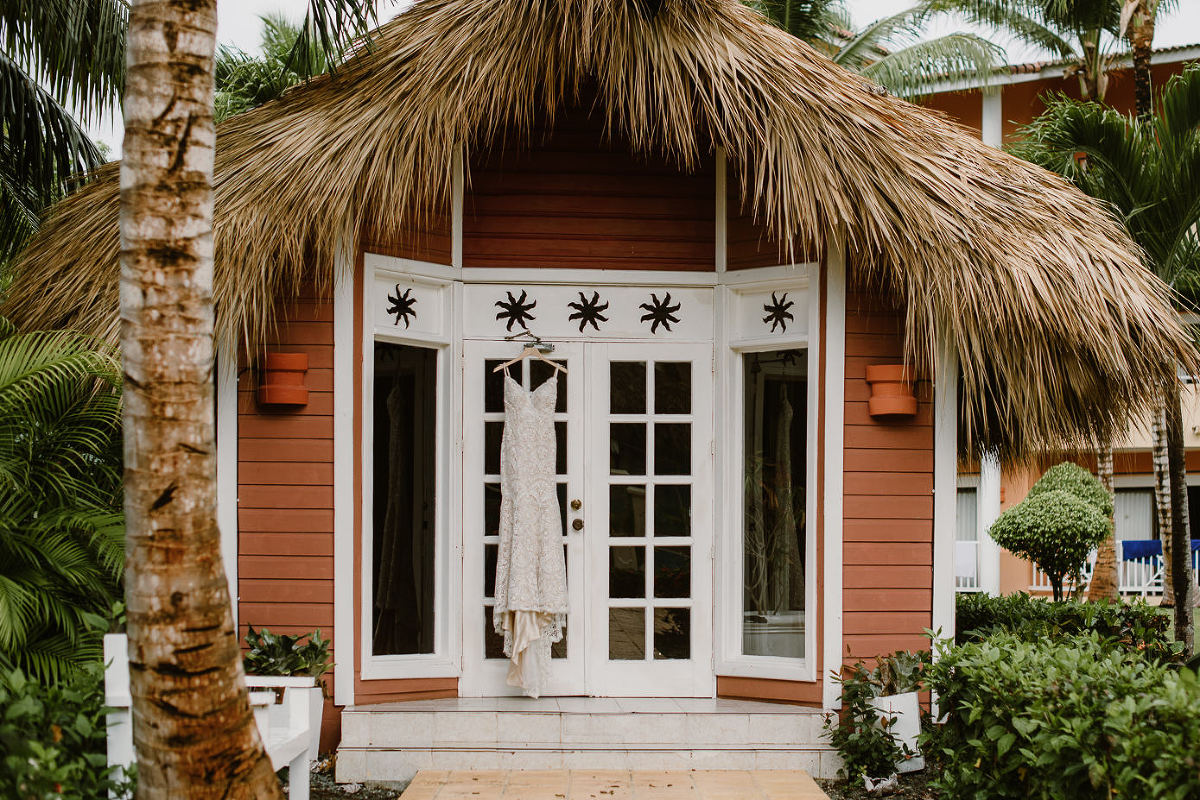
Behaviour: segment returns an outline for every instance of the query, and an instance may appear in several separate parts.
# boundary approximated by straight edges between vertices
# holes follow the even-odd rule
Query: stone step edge
[[[441,744],[429,746],[348,745],[344,744],[338,746],[338,752],[554,752],[569,752],[588,751],[620,753],[625,752],[752,752],[759,751],[782,752],[833,752],[833,745],[818,743],[789,745],[785,744],[709,744],[677,746],[662,743],[652,744],[641,744],[631,743],[621,746],[602,745],[582,743],[501,743],[495,744],[475,743],[448,745]]]

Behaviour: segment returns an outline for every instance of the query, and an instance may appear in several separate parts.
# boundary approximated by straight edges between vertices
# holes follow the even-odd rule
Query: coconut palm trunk
[[[1100,545],[1097,550],[1097,556],[1087,596],[1089,600],[1119,600],[1119,580],[1116,533],[1111,516],[1109,521],[1111,533]],[[1111,447],[1104,447],[1097,451],[1097,478],[1111,496],[1114,492],[1113,479],[1113,452]]]
[[[213,71],[216,19],[215,0],[134,0],[130,17],[124,151],[121,167],[121,306],[125,417],[126,592],[133,719],[141,798],[269,798],[282,796],[251,714],[231,611],[215,516],[212,259]]]
[[[1164,563],[1170,563],[1171,581],[1167,583],[1164,574],[1164,598],[1171,596],[1175,609],[1175,639],[1183,643],[1186,655],[1190,657],[1194,651],[1193,575],[1190,566],[1191,557],[1189,514],[1187,490],[1181,395],[1178,381],[1173,381],[1168,389],[1166,400],[1166,431],[1172,507],[1172,522],[1169,555],[1164,547]]]
[[[1152,463],[1155,483],[1154,488],[1156,523],[1163,550],[1162,559],[1164,572],[1163,579],[1164,592],[1161,606],[1166,607],[1173,605],[1173,598],[1169,588],[1172,584],[1172,568],[1170,554],[1173,513],[1171,499],[1170,474],[1165,405],[1156,412],[1152,425]]]
[[[1136,113],[1140,117],[1149,117],[1153,112],[1152,76],[1150,71],[1159,0],[1126,0],[1122,10],[1122,29],[1128,37],[1130,43],[1133,69]]]

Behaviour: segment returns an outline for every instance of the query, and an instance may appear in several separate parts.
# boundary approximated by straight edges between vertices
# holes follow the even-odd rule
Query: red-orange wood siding
[[[843,657],[848,663],[901,649],[918,649],[928,646],[921,633],[932,622],[933,536],[933,446],[932,409],[928,382],[919,384],[920,405],[915,419],[884,423],[868,416],[867,401],[870,391],[864,377],[867,364],[902,363],[903,331],[899,314],[869,293],[852,291],[847,298],[844,431],[843,626]]]
[[[688,173],[660,159],[634,156],[625,142],[606,142],[600,122],[577,111],[557,118],[551,134],[544,128],[535,131],[530,149],[510,138],[507,143],[470,159],[470,183],[464,195],[463,267],[638,269],[701,271],[715,270],[715,176],[712,156],[705,156],[696,171]]]

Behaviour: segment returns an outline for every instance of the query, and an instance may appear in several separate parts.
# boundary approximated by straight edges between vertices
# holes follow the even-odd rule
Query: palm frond
[[[1075,29],[1059,25],[1062,16],[1047,18],[1044,13],[1046,0],[926,0],[924,7],[931,13],[949,13],[958,15],[967,22],[1012,36],[1016,41],[1051,53],[1064,59],[1078,54],[1078,48],[1073,34]]]
[[[991,79],[997,66],[1003,62],[1003,51],[995,44],[974,34],[952,33],[937,38],[921,41],[891,53],[864,66],[861,70],[863,75],[898,95],[911,98],[927,93],[932,84],[950,78],[964,78],[985,86]]]
[[[840,47],[832,60],[841,66],[857,70],[888,52],[885,46],[891,43],[898,37],[902,35],[911,40],[919,37],[929,17],[929,11],[918,5],[903,10],[894,14],[875,20],[856,32],[854,36]]]
[[[351,42],[358,40],[369,42],[369,32],[377,23],[375,4],[372,0],[309,0],[309,6],[300,34],[295,41],[286,65],[288,69],[296,73],[303,79],[309,79],[328,70],[336,71],[339,54],[346,51]],[[315,69],[324,59],[329,59],[321,69]]]

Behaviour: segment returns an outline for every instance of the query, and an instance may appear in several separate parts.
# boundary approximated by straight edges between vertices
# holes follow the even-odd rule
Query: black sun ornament
[[[394,324],[398,326],[402,320],[407,330],[410,324],[410,319],[416,319],[417,315],[414,307],[417,302],[417,298],[411,296],[412,288],[407,289],[402,292],[398,283],[395,288],[395,295],[389,294],[387,298],[389,302],[387,313],[396,316]]]
[[[668,291],[661,302],[653,292],[650,303],[641,303],[639,307],[649,312],[641,317],[641,321],[652,321],[650,333],[655,334],[660,323],[670,333],[672,323],[679,323],[680,319],[674,314],[681,309],[681,304],[670,305],[671,296]]]
[[[498,301],[494,304],[503,310],[496,314],[496,320],[507,319],[506,330],[510,331],[515,323],[523,328],[527,327],[526,320],[532,320],[537,317],[529,313],[536,305],[536,301],[526,303],[527,297],[527,292],[523,290],[518,298],[514,298],[512,292],[506,292],[508,301]]]
[[[763,308],[767,313],[762,322],[771,324],[771,332],[775,332],[777,327],[782,331],[786,331],[787,321],[795,320],[793,314],[788,311],[796,302],[787,300],[788,293],[784,292],[782,298],[778,298],[773,291],[770,304],[764,304]]]
[[[601,305],[598,292],[594,292],[592,298],[586,298],[583,292],[579,292],[580,302],[570,302],[566,305],[570,308],[575,309],[575,313],[569,315],[569,321],[579,320],[579,331],[582,332],[587,324],[591,324],[595,330],[599,330],[598,322],[608,322],[608,317],[601,313],[608,309],[610,304],[606,302]]]

